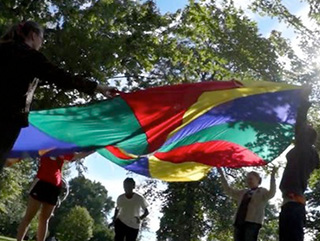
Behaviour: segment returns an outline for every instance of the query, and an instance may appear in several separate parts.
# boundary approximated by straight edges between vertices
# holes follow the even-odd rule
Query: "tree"
[[[257,24],[251,20],[229,0],[222,1],[220,5],[215,1],[190,1],[187,7],[176,13],[161,15],[153,1],[115,0],[77,0],[19,1],[3,0],[0,4],[0,33],[8,24],[31,18],[43,24],[46,29],[46,41],[43,51],[51,61],[67,70],[103,83],[112,80],[124,90],[184,82],[204,81],[208,79],[215,79],[219,80],[232,78],[247,79],[310,83],[314,86],[314,99],[318,101],[319,89],[317,84],[319,69],[315,63],[319,42],[318,28],[312,31],[304,26],[302,22],[287,10],[279,0],[252,0],[251,5],[253,10],[270,16],[274,16],[294,27],[300,33],[303,49],[308,55],[303,59],[294,52],[292,46],[279,32],[273,31],[269,37],[263,37],[258,31]],[[230,236],[231,214],[235,205],[222,196],[218,197],[208,191],[215,182],[213,176],[195,184],[171,184],[165,194],[168,199],[164,205],[167,215],[163,220],[162,229],[174,218],[190,218],[190,223],[194,224],[186,238],[195,239],[206,233],[209,237],[217,238],[216,233],[226,238]],[[32,109],[42,109],[79,103],[79,96],[85,101],[100,97],[89,97],[73,91],[66,93],[45,85],[37,90],[36,97]],[[91,193],[90,188],[83,192],[79,191],[74,194],[84,199],[89,212],[97,223],[102,222],[108,209],[100,205],[105,201],[91,199],[85,193]],[[76,204],[81,205],[81,199],[71,196],[56,213],[51,226],[55,228],[54,224]],[[306,0],[311,5],[310,16],[319,24],[318,1]],[[290,68],[284,68],[284,63],[279,60],[279,56],[290,60]],[[104,213],[102,214],[90,209],[89,203]],[[176,212],[176,216],[170,216],[171,210],[181,210],[182,214]],[[191,195],[199,195],[201,199],[194,198],[183,200]],[[93,187],[84,180],[83,186]],[[212,207],[202,208],[209,203]],[[8,180],[15,179],[12,174]],[[7,204],[2,208],[9,210]],[[182,223],[185,227],[189,227],[187,223]],[[12,195],[8,200],[15,200]],[[220,187],[214,186],[216,192]],[[96,189],[105,193],[100,187]],[[16,192],[4,194],[8,196]],[[222,205],[218,209],[215,205]],[[170,238],[177,234],[172,233]],[[182,230],[177,227],[177,232]]]
[[[160,227],[157,233],[157,240],[164,240],[168,241],[173,240],[220,240],[233,241],[233,219],[236,212],[236,202],[225,194],[220,183],[220,179],[214,170],[207,177],[200,181],[191,183],[169,183],[167,189],[159,194],[164,199],[161,211],[163,215],[160,222]],[[265,222],[259,236],[259,240],[277,240],[277,211],[274,205],[268,204],[266,210],[266,215]],[[244,188],[244,181],[245,173],[240,170],[229,170],[228,172],[233,178],[235,182],[230,184],[237,188]]]
[[[320,203],[320,171],[318,168],[313,174],[310,179],[309,183],[310,188],[307,192],[306,196],[307,200],[307,204],[309,212],[308,212],[306,225],[308,233],[313,236],[314,240],[319,240],[320,236],[320,232],[318,228],[320,224],[320,213],[319,209]],[[319,134],[320,132],[320,120],[317,113],[318,113],[318,109],[314,110],[316,111],[311,112],[311,118],[309,118],[313,120],[313,125],[316,129]],[[319,137],[316,144],[316,147],[319,154],[320,146],[320,142]]]
[[[71,179],[69,183],[70,189],[70,193],[66,202],[64,206],[67,207],[71,207],[77,205],[85,206],[96,223],[103,223],[107,215],[113,207],[114,203],[109,195],[108,197],[108,192],[102,184],[98,182],[94,182],[82,176]]]
[[[190,1],[186,8],[175,15],[179,17],[178,23],[172,27],[174,34],[172,38],[177,42],[176,52],[173,60],[169,59],[170,67],[158,69],[170,70],[175,69],[176,78],[186,81],[191,81],[211,79],[223,79],[235,77],[241,79],[259,79],[273,81],[281,81],[283,70],[277,54],[281,49],[277,47],[278,39],[265,38],[260,35],[256,24],[245,16],[244,12],[236,8],[232,1],[226,1],[220,6],[214,1]],[[207,237],[208,239],[227,240],[232,237],[232,218],[235,212],[235,206],[222,192],[215,175],[211,174],[202,181],[193,183],[169,183],[167,189],[163,194],[166,198],[162,208],[163,216],[160,223],[160,228],[157,233],[158,240],[198,240],[202,237]],[[261,141],[270,141],[267,137],[263,137],[253,144],[258,146]],[[278,133],[269,133],[271,137]]]
[[[37,168],[36,163],[29,160],[25,160],[16,164],[9,168],[4,168],[0,175],[0,232],[2,235],[15,236],[17,228],[20,222],[25,211],[28,192],[28,190],[33,180],[33,176]]]
[[[50,233],[53,237],[58,231],[57,228],[60,224],[65,222],[64,219],[67,214],[71,211],[73,207],[78,206],[85,207],[94,221],[94,230],[93,237],[96,241],[101,235],[106,235],[106,237],[110,237],[110,231],[102,228],[103,227],[107,227],[106,217],[114,206],[114,203],[108,195],[108,192],[102,184],[98,182],[94,182],[82,176],[74,178],[69,181],[70,192],[68,197],[62,204],[55,212],[54,216],[50,222]]]
[[[168,188],[164,193],[166,196],[166,201],[162,208],[163,217],[161,219],[160,224],[160,228],[157,232],[157,239],[160,240],[191,240],[189,241],[198,240],[202,236],[205,230],[204,223],[204,217],[203,212],[201,209],[201,201],[199,201],[199,191],[198,187],[199,183],[195,182],[191,183],[169,183]]]
[[[223,1],[222,7],[214,1],[190,1],[188,6],[181,12],[177,13],[178,19],[178,23],[171,29],[174,34],[174,39],[177,43],[176,52],[172,57],[172,63],[178,67],[175,72],[181,73],[178,78],[189,81],[205,80],[210,79],[227,79],[231,78],[244,79],[249,78],[271,80],[276,81],[280,80],[280,76],[281,68],[278,63],[274,46],[269,40],[261,36],[258,32],[257,24],[249,19],[242,11],[235,8],[233,1]]]
[[[160,228],[157,232],[157,240],[199,240],[205,237],[209,240],[231,240],[232,234],[232,230],[230,230],[234,213],[235,204],[230,199],[225,196],[219,183],[218,177],[214,174],[211,174],[202,181],[190,183],[169,183],[167,188],[161,195],[165,195],[165,200],[162,206],[162,210],[163,216],[160,222]]]
[[[98,1],[94,0],[88,1],[76,0],[60,1],[52,0],[46,2],[33,1],[29,4],[24,1],[18,1],[14,5],[9,1],[2,1],[0,11],[0,30],[4,31],[6,25],[31,18],[46,26],[46,42],[42,50],[51,61],[67,70],[87,77],[100,82],[104,82],[111,77],[121,75],[127,79],[127,87],[131,87],[134,81],[143,86],[143,73],[148,72],[161,54],[161,47],[155,34],[156,30],[166,26],[169,22],[159,14],[152,1],[141,2],[137,1]],[[58,91],[53,91],[47,86],[43,86],[37,93],[33,108],[38,109],[64,105],[74,102],[80,95],[76,92],[65,93]]]
[[[280,56],[286,55],[289,66],[287,67],[283,77],[286,82],[308,84],[312,86],[313,100],[319,102],[319,90],[318,79],[320,68],[318,61],[320,42],[320,37],[319,33],[320,27],[319,14],[317,1],[311,0],[306,0],[302,1],[309,9],[309,15],[308,13],[309,20],[312,24],[312,28],[308,23],[303,22],[302,19],[294,15],[285,5],[285,1],[269,0],[252,0],[250,6],[253,11],[263,16],[268,16],[272,18],[276,18],[280,21],[286,23],[288,27],[294,30],[296,37],[300,42],[299,47],[302,53],[298,55],[293,49],[291,42],[287,39],[284,39],[279,32],[273,31],[276,42],[277,51]]]
[[[0,30],[5,28],[4,24],[30,18],[45,24],[47,36],[43,51],[53,62],[65,69],[101,82],[116,76],[115,82],[124,84],[124,89],[129,89],[135,86],[141,88],[156,85],[204,80],[208,79],[249,78],[272,80],[280,80],[281,66],[278,62],[275,48],[272,42],[258,34],[258,29],[255,23],[245,16],[242,11],[235,8],[232,1],[223,1],[222,8],[214,1],[199,2],[191,1],[186,8],[176,13],[161,15],[153,1],[79,1],[58,1],[52,0],[43,2],[35,1],[29,4],[19,0],[14,6],[10,1],[3,1],[1,8]],[[53,92],[45,85],[37,94],[37,100],[33,108],[45,108],[64,105],[73,102],[79,95],[73,91],[71,95],[57,91]],[[118,80],[119,75],[125,77]]]
[[[281,33],[277,33],[278,37],[279,48],[288,53],[290,67],[286,70],[284,78],[289,82],[307,84],[312,87],[312,92],[311,99],[313,102],[313,106],[309,113],[309,119],[318,132],[320,131],[319,98],[320,90],[319,79],[320,67],[319,63],[320,31],[320,14],[318,1],[310,0],[301,1],[308,7],[309,11],[308,15],[309,19],[308,23],[303,22],[302,19],[294,15],[285,5],[283,1],[269,0],[253,0],[251,6],[254,11],[263,15],[274,17],[285,23],[295,31],[296,37],[300,41],[299,46],[302,53],[298,57],[292,48],[289,40],[281,39]],[[313,236],[313,240],[319,240],[320,236],[318,228],[320,224],[320,215],[318,208],[320,204],[319,199],[320,188],[319,177],[319,171],[316,171],[310,180],[310,189],[306,192],[307,201],[307,210],[310,210],[307,215],[307,231],[309,235]],[[316,146],[318,153],[320,149],[319,140]]]
[[[105,225],[97,224],[99,225],[94,225],[93,230],[93,237],[89,240],[92,241],[113,241],[114,239],[114,235],[112,231]]]
[[[58,238],[63,241],[77,241],[81,240],[85,241],[90,239],[92,237],[94,220],[92,218],[86,208],[80,206],[76,206],[70,210],[69,214],[65,217],[64,221],[60,223],[57,229],[58,229]]]
[[[314,239],[312,240],[319,240],[320,236],[320,233],[318,228],[320,223],[320,212],[318,207],[320,206],[319,198],[320,196],[320,180],[319,182],[320,173],[318,170],[313,176],[310,187],[312,189],[307,193],[308,205],[311,211],[308,213],[307,220],[307,227],[308,233],[312,235]]]

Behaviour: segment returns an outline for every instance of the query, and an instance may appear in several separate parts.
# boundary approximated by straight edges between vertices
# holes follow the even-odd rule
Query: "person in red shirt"
[[[29,194],[29,198],[26,212],[18,228],[17,241],[23,241],[30,223],[40,209],[40,211],[37,234],[37,241],[44,241],[47,233],[49,220],[57,204],[58,200],[62,187],[63,183],[62,178],[62,168],[65,161],[71,161],[82,158],[92,153],[81,153],[74,155],[67,155],[55,157],[40,157],[40,166],[37,173],[35,180],[31,186],[31,190]]]

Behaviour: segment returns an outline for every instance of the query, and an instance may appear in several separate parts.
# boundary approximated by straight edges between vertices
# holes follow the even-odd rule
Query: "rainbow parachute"
[[[126,169],[142,175],[168,181],[190,181],[199,180],[207,174],[212,167],[239,167],[264,165],[271,161],[284,151],[292,141],[297,108],[300,102],[300,87],[280,83],[264,82],[214,81],[152,88],[131,93],[123,93],[113,99],[83,106],[71,107],[32,112],[29,118],[30,126],[23,129],[11,153],[11,157],[36,156],[43,154],[53,156],[81,151],[96,150],[109,160]]]

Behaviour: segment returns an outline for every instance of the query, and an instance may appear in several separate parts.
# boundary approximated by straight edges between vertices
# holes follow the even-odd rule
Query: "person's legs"
[[[240,227],[234,227],[234,241],[245,241],[244,236],[244,225]]]
[[[279,216],[279,241],[283,241],[287,240],[286,234],[288,233],[286,229],[288,225],[286,224],[287,220],[287,212],[289,212],[285,209],[288,209],[284,206],[282,206],[281,209]]]
[[[15,123],[3,122],[0,121],[0,172],[1,172],[7,158],[7,156],[11,150],[20,132],[21,128],[19,125]]]
[[[139,230],[140,229],[135,229],[128,227],[128,233],[127,231],[126,241],[136,241],[138,236]]]
[[[114,241],[123,241],[125,240],[126,230],[126,226],[118,219],[117,218],[114,225],[115,229],[115,234]]]
[[[282,241],[303,241],[304,239],[304,230],[303,230],[305,223],[305,206],[302,204],[295,202],[289,202],[282,206],[281,211],[279,218],[279,240]]]
[[[245,225],[244,236],[244,240],[247,241],[257,241],[260,228],[261,228],[261,224],[254,223],[248,222],[246,222]]]
[[[39,217],[39,221],[37,233],[37,241],[43,241],[45,240],[48,228],[48,224],[51,216],[54,210],[55,206],[47,203],[42,203],[42,206],[41,211]]]
[[[39,209],[41,205],[41,202],[38,201],[31,197],[29,197],[27,208],[25,215],[20,224],[18,228],[17,241],[22,241],[27,231],[29,225],[31,221],[34,217]]]

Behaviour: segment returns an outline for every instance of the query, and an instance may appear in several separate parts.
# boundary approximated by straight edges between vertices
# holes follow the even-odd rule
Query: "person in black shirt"
[[[39,51],[43,42],[43,28],[37,23],[30,20],[12,27],[4,34],[0,40],[0,111],[1,115],[0,122],[0,171],[1,171],[7,156],[11,150],[17,137],[22,127],[28,126],[28,119],[29,107],[31,103],[33,94],[39,80],[44,81],[50,84],[54,84],[59,88],[66,90],[76,89],[87,94],[92,94],[97,91],[108,97],[112,97],[116,90],[114,87],[109,87],[105,85],[101,85],[78,76],[73,75],[57,67],[48,61],[48,59]]]
[[[305,88],[302,93],[303,100],[298,110],[297,120],[295,128],[295,144],[294,148],[290,150],[286,156],[287,162],[280,185],[280,189],[283,197],[283,203],[279,219],[279,231],[280,241],[304,241],[304,232],[303,230],[305,222],[305,201],[304,193],[307,188],[308,181],[311,174],[316,168],[319,168],[319,156],[314,146],[317,136],[317,134],[314,128],[308,124],[306,120],[307,112],[311,104],[308,101],[309,89]]]

